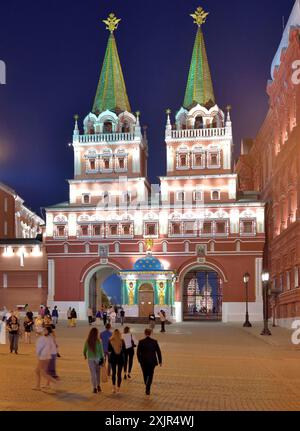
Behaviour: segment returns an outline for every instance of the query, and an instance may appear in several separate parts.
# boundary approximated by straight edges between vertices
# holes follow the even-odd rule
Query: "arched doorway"
[[[103,306],[114,305],[118,306],[122,305],[122,299],[121,295],[122,289],[122,281],[118,274],[118,269],[109,266],[105,267],[100,267],[92,269],[85,279],[85,298],[86,308],[91,307],[94,313]]]
[[[153,285],[149,283],[145,283],[140,286],[139,291],[139,317],[148,317],[150,313],[154,313],[154,290]]]
[[[222,280],[217,272],[206,268],[200,268],[198,269],[194,269],[190,271],[185,275],[183,285],[183,321],[222,321]]]

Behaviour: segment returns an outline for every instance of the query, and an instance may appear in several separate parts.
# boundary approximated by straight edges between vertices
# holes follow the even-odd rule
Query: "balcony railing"
[[[190,139],[195,138],[203,138],[220,137],[224,137],[226,134],[226,128],[205,128],[203,129],[195,129],[177,130],[173,130],[171,133],[171,138],[173,139],[190,138]]]
[[[128,141],[132,141],[136,138],[134,133],[104,133],[102,134],[98,134],[80,135],[79,138],[79,142],[82,143],[89,143],[108,142]]]

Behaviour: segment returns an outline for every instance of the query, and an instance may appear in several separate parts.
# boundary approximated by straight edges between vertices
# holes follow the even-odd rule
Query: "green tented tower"
[[[209,64],[205,44],[203,32],[201,26],[206,21],[207,13],[205,14],[202,9],[198,8],[195,14],[190,15],[195,19],[195,22],[198,26],[198,28],[194,45],[192,57],[184,101],[183,108],[189,109],[197,104],[209,108],[215,105],[215,99]]]
[[[113,32],[117,27],[120,20],[115,17],[112,13],[108,20],[103,21],[107,24],[107,29],[110,30],[110,34],[108,42],[104,61],[101,72],[98,86],[95,98],[92,112],[96,114],[109,110],[118,113],[126,111],[131,112],[131,108],[127,94],[124,78],[118,53],[116,42]]]

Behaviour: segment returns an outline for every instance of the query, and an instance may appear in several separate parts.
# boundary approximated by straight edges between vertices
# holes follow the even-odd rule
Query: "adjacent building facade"
[[[264,267],[271,273],[272,295],[272,311],[279,324],[290,328],[293,320],[300,319],[300,291],[299,286],[300,252],[300,104],[300,1],[297,0],[294,6],[272,65],[271,73],[272,79],[268,82],[267,91],[269,98],[269,110],[257,137],[253,140],[244,141],[242,148],[242,154],[237,165],[237,170],[240,180],[239,185],[241,191],[254,190],[261,193],[262,200],[266,203],[266,242]]]
[[[0,182],[0,306],[6,306],[8,309],[23,305],[30,302],[30,306],[38,311],[40,304],[45,304],[47,300],[47,259],[42,240],[42,228],[44,221],[24,205],[23,199],[13,190]]]
[[[261,320],[262,312],[261,276],[265,231],[264,206],[256,193],[238,191],[238,175],[233,172],[232,155],[233,146],[230,110],[223,111],[216,103],[202,29],[207,15],[199,7],[193,17],[198,26],[183,105],[172,120],[168,110],[165,135],[167,159],[166,175],[160,178],[160,185],[150,185],[147,179],[147,157],[151,146],[141,129],[139,112],[132,112],[127,94],[114,34],[118,24],[117,18],[112,13],[106,22],[110,35],[92,111],[84,118],[82,131],[76,116],[73,137],[74,163],[74,178],[69,181],[69,201],[46,208],[46,247],[48,259],[48,305],[56,304],[64,313],[69,306],[76,307],[81,318],[85,318],[87,307],[100,308],[103,299],[102,292],[108,279],[116,274],[119,281],[120,301],[128,316],[143,318],[163,307],[173,320],[207,320],[242,321],[245,316],[245,291],[243,283],[243,273],[250,272],[249,296],[251,320]]]

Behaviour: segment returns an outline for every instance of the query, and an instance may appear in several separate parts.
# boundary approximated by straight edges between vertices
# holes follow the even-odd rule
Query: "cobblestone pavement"
[[[66,328],[66,322],[60,322],[57,329],[57,335],[62,357],[58,361],[58,373],[62,377],[53,393],[33,392],[35,363],[34,345],[27,345],[21,342],[18,355],[8,353],[8,345],[0,345],[0,379],[1,385],[0,410],[47,410],[74,411],[79,410],[122,411],[170,411],[191,410],[235,411],[300,410],[300,348],[292,345],[290,332],[281,328],[274,328],[272,337],[259,337],[261,325],[257,325],[250,329],[245,329],[238,324],[194,323],[175,324],[167,327],[167,333],[161,334],[156,327],[155,336],[159,341],[163,355],[163,367],[156,369],[154,382],[150,399],[145,396],[140,368],[135,358],[131,381],[122,381],[121,394],[112,394],[110,382],[102,385],[103,392],[99,394],[92,394],[88,367],[82,356],[82,346],[89,329],[87,323],[82,322],[75,328]],[[132,332],[141,339],[144,326],[132,325]]]

